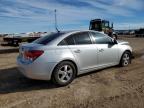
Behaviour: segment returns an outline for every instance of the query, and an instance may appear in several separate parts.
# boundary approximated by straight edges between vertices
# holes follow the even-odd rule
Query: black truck
[[[104,32],[104,33],[109,35],[109,36],[114,38],[117,39],[117,36],[114,31],[113,27],[113,23],[110,24],[110,22],[106,20],[100,19],[94,19],[90,21],[89,29],[92,30],[99,31],[100,32]]]

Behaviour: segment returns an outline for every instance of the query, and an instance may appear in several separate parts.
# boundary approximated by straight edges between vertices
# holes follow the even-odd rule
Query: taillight
[[[28,60],[34,61],[36,59],[44,53],[44,51],[40,50],[33,50],[29,51],[25,51],[24,54],[25,58]]]

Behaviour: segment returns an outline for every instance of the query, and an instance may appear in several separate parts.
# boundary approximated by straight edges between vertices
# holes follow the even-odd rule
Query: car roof
[[[71,33],[84,32],[96,32],[100,33],[100,32],[92,30],[72,30],[70,31],[58,31],[61,33]]]

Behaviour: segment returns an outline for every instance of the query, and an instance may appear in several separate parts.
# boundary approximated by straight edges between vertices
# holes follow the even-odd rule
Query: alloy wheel
[[[130,57],[128,53],[125,53],[123,56],[123,65],[126,66],[130,63]]]
[[[65,83],[69,81],[69,79],[70,81],[73,75],[73,70],[71,66],[69,65],[64,65],[59,69],[58,74],[58,78],[61,82]]]

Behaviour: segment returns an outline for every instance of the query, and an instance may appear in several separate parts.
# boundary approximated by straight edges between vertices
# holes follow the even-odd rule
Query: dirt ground
[[[0,37],[0,42],[4,41],[3,40],[3,37]]]
[[[113,67],[83,75],[78,77],[69,85],[65,87],[57,87],[48,81],[40,81],[28,79],[23,76],[18,70],[16,64],[16,57],[19,53],[4,54],[0,54],[0,108],[46,108],[50,107],[55,108],[144,108],[144,38],[123,38],[123,40],[128,40],[133,48],[135,57],[132,62],[128,67]]]

